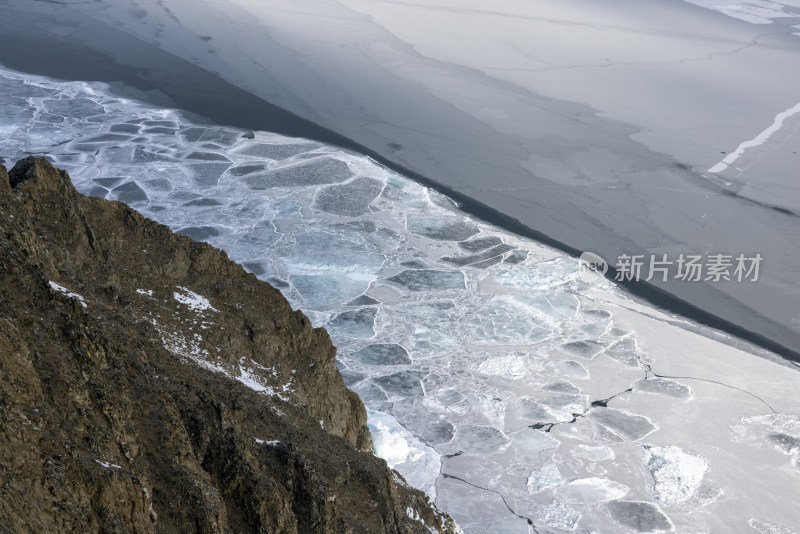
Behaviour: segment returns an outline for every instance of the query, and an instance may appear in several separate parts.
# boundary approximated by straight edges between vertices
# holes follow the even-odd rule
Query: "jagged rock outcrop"
[[[385,533],[454,532],[457,527],[420,492],[409,487],[372,453],[365,410],[357,396],[345,388],[335,364],[335,351],[325,330],[313,328],[303,313],[293,311],[280,293],[230,261],[224,252],[174,233],[122,204],[78,195],[65,172],[55,169],[43,159],[26,158],[9,172],[0,165],[0,532],[263,533]]]

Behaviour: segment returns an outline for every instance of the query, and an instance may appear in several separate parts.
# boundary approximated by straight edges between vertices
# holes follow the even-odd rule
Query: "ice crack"
[[[738,387],[715,380],[688,376],[680,376],[662,375],[653,371],[650,365],[645,364],[645,371],[646,373],[645,378],[647,378],[651,375],[658,378],[673,379],[696,380],[720,385],[746,394],[756,399],[763,404],[773,413],[777,414],[778,412],[768,403],[764,399],[753,393]]]
[[[532,527],[533,531],[537,534],[539,533],[532,519],[517,513],[509,504],[503,494],[493,489],[481,486],[468,481],[460,477],[442,472],[441,476],[446,479],[453,479],[479,489],[493,493],[499,496],[508,510],[516,517],[526,520],[528,525]]]

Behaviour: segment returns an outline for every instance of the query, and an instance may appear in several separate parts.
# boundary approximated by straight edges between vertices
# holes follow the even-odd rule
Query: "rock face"
[[[457,527],[420,492],[409,487],[372,453],[365,409],[356,395],[345,388],[335,364],[335,351],[325,330],[313,328],[303,313],[293,311],[280,293],[230,261],[224,252],[174,233],[122,204],[78,195],[67,175],[42,159],[26,158],[9,171],[0,168],[0,533],[31,532],[370,533],[456,532]]]

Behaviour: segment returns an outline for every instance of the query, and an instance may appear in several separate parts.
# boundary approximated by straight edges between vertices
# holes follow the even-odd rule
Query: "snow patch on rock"
[[[193,311],[198,312],[202,312],[209,310],[216,312],[219,311],[212,307],[208,299],[184,287],[180,286],[177,288],[182,292],[174,292],[173,296],[178,302],[187,306]]]
[[[49,284],[52,289],[63,294],[69,298],[73,298],[77,299],[80,303],[82,307],[86,308],[87,304],[82,296],[69,290],[66,288],[52,281],[49,281]]]

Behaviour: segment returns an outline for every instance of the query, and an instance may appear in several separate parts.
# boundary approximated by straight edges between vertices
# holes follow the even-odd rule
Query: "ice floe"
[[[685,400],[689,400],[691,396],[691,390],[689,386],[673,380],[657,377],[649,377],[645,379],[638,379],[631,384],[633,391],[662,395]]]
[[[699,487],[708,468],[708,463],[701,458],[685,453],[681,448],[672,446],[659,446],[643,445],[642,450],[642,458],[653,479],[653,491],[655,500],[662,505],[671,506],[685,502],[693,496]]]
[[[617,501],[612,501],[606,504],[606,509],[612,520],[621,526],[629,528],[636,532],[645,533],[670,532],[674,530],[673,525],[666,515],[655,505],[651,503],[638,501],[627,501],[619,500]]]
[[[557,465],[550,463],[530,473],[527,478],[526,483],[528,490],[531,494],[539,493],[547,489],[561,485],[566,482],[559,471]]]
[[[629,488],[623,484],[607,479],[593,477],[575,480],[556,489],[555,494],[562,501],[568,504],[582,504],[604,502],[619,499],[628,494]]]
[[[403,427],[390,415],[372,410],[368,410],[368,423],[373,439],[373,447],[376,455],[385,460],[390,467],[400,472],[409,484],[426,492],[433,500],[436,496],[435,482],[439,475],[441,464],[440,455],[433,449],[424,444]]]

